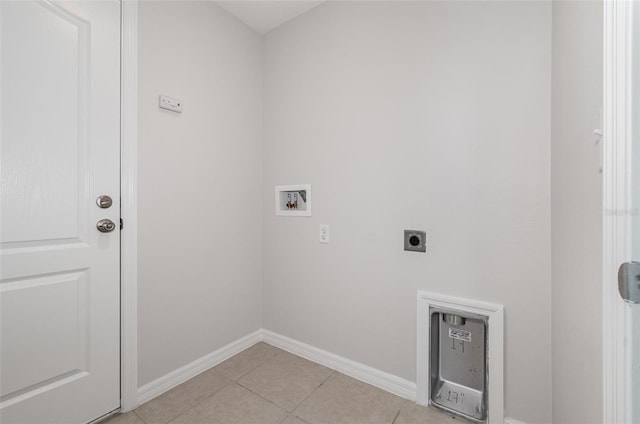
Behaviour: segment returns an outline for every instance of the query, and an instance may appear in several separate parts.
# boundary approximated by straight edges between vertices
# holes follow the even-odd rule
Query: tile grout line
[[[256,365],[245,372],[243,373],[234,380],[231,381],[237,382],[243,377],[259,367],[270,361],[276,357],[277,356],[284,352],[280,348],[275,348],[282,351],[278,352],[266,360]],[[263,343],[265,342],[260,342]]]
[[[299,420],[300,421],[305,424],[310,424],[310,422],[303,419],[296,415],[292,413],[291,413],[287,415],[287,417],[285,417],[285,422],[288,416],[292,416]]]
[[[283,354],[288,354],[328,369],[332,372],[303,399],[290,411],[276,404],[272,401],[248,387],[243,385],[240,381],[241,377],[240,377],[235,381],[239,386],[244,388],[250,392],[258,396],[268,402],[272,404],[280,409],[285,411],[287,415],[292,414],[297,410],[300,406],[305,401],[333,375],[336,371],[322,365],[313,362],[299,356],[286,351],[281,349],[274,346],[277,349],[281,351],[278,353],[254,368],[242,375],[242,377],[248,374],[252,371],[262,366],[271,361],[277,357]]]
[[[267,360],[260,363],[239,376],[235,380],[228,377],[218,370],[214,369],[218,366],[222,364],[222,363],[216,365],[202,372],[201,375],[208,371],[212,372],[219,376],[225,380],[225,384],[220,388],[201,400],[195,403],[175,417],[170,420],[167,424],[169,424],[175,420],[182,415],[199,405],[206,401],[216,394],[229,386],[234,383],[242,387],[245,387],[238,383],[238,380],[247,374],[270,360],[282,352],[278,352]],[[243,351],[232,357],[227,359],[228,360],[247,351],[247,350],[256,345],[253,345]],[[192,379],[185,381],[185,383],[191,380]],[[192,377],[194,378],[198,376]]]
[[[291,413],[295,413],[302,405],[305,401],[309,398],[326,383],[327,380],[337,373],[337,371],[326,368],[331,370],[332,372],[316,387],[297,405]],[[297,416],[296,414],[296,417],[301,418]]]
[[[210,395],[195,403],[185,410],[181,412],[166,423],[166,424],[170,424],[181,416],[208,400],[216,394],[233,384],[235,384],[248,390],[263,399],[263,397],[240,384],[238,380],[255,369],[269,361],[285,351],[281,351],[276,353],[266,360],[261,362],[236,378],[236,380],[228,377],[218,370],[215,369],[219,364],[204,371],[198,375],[204,374],[206,372],[212,372],[216,375],[224,379],[225,383],[224,385],[210,394]],[[141,416],[136,413],[137,416],[146,424],[148,424]],[[283,410],[288,413],[289,412],[271,402],[275,406]],[[181,384],[187,383],[190,379]],[[238,353],[241,354],[247,350],[246,348],[245,351]],[[192,379],[196,377],[195,375]]]
[[[197,406],[201,404],[229,386],[233,381],[227,378],[215,370],[214,372],[218,375],[225,379],[225,384],[220,388],[212,393],[208,396],[201,400],[202,401],[197,402],[184,411],[180,413],[175,417],[165,424],[169,424],[173,422],[181,416],[192,410]],[[212,369],[214,368],[210,368],[210,370]]]
[[[243,385],[239,382],[235,382],[238,386],[246,390],[262,399],[278,408],[279,409],[285,412],[285,416],[291,413],[282,407],[276,404],[272,401],[257,393],[248,387],[247,387]]]
[[[213,367],[200,374],[208,371],[212,371],[217,375],[223,378],[225,382],[225,384],[201,400],[196,402],[188,408],[180,413],[176,416],[167,422],[166,424],[169,424],[174,421],[179,417],[193,409],[197,406],[201,404],[222,390],[229,386],[232,381],[217,371],[212,368],[216,367]],[[191,380],[192,379],[185,381],[185,383]]]
[[[165,424],[170,424],[176,420],[183,415],[195,408],[195,406],[192,406],[192,407],[180,413],[180,414],[173,418],[167,423]]]
[[[271,404],[286,412],[287,415],[293,414],[295,417],[302,419],[296,415],[295,415],[295,411],[317,390],[333,375],[337,372],[331,369],[331,373],[317,386],[303,399],[290,411],[276,404],[272,401],[248,387],[243,385],[241,382],[237,381],[235,383],[241,387],[245,389]]]
[[[214,391],[208,396],[207,396],[201,400],[193,404],[189,409],[192,409],[204,402],[210,398],[217,393],[229,386],[229,384],[233,382],[232,380],[223,375],[212,367],[207,371],[210,371],[223,378],[225,382],[223,386],[218,389]]]
[[[401,404],[398,410],[398,411],[395,416],[391,423],[391,424],[395,424],[399,416],[403,406],[403,404]]]
[[[131,413],[132,411],[137,418],[138,416],[138,418],[142,423],[147,424],[148,424],[136,411],[137,408],[131,411]]]

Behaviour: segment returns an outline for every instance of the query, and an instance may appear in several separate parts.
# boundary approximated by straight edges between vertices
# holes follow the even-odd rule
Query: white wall
[[[420,289],[504,304],[506,313],[506,410],[510,417],[530,423],[548,423],[551,419],[550,109],[551,5],[546,2],[328,2],[266,35],[264,43],[263,100],[263,327],[415,382],[416,356],[416,291]],[[311,182],[313,191],[313,218],[274,217],[273,185]],[[402,229],[425,229],[428,234],[427,254],[402,252]],[[330,245],[318,244],[318,224],[330,224]]]
[[[139,11],[139,215],[139,383],[143,385],[260,328],[260,171],[260,37],[211,2],[143,2]],[[184,112],[180,115],[158,109],[158,97],[160,93],[180,98],[184,104]]]
[[[602,181],[599,172],[600,150],[594,143],[596,139],[592,131],[601,126],[600,117],[602,102],[602,1],[585,2],[554,1],[553,5],[552,108],[552,142],[551,146],[552,206],[553,392],[553,423],[602,423],[602,313],[601,306],[602,282]]]

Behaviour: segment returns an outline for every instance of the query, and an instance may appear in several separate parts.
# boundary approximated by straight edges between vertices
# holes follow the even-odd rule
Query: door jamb
[[[628,360],[630,352],[625,344],[628,334],[628,309],[618,293],[617,274],[619,265],[628,260],[631,252],[630,236],[633,211],[631,201],[632,154],[631,147],[631,72],[632,2],[604,0],[604,58],[603,129],[604,133],[603,168],[603,329],[602,337],[603,345],[603,423],[631,422],[631,409],[630,388],[626,373],[630,364]]]
[[[137,350],[137,189],[137,104],[138,82],[137,76],[138,10],[138,0],[121,0],[121,216],[124,222],[121,234],[121,335],[120,345],[121,359],[120,365],[121,412],[126,412],[138,407],[137,394],[138,389]]]

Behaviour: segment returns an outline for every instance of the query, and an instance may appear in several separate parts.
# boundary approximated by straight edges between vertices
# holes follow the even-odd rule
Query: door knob
[[[640,303],[640,262],[635,262],[631,261],[622,264],[619,269],[618,278],[619,291],[622,298],[629,303]]]
[[[96,199],[96,203],[98,207],[103,208],[109,208],[112,204],[113,202],[111,197],[107,195],[101,195]]]
[[[99,221],[98,221],[96,226],[99,232],[105,233],[112,232],[115,228],[116,226],[114,222],[109,219],[103,219]]]

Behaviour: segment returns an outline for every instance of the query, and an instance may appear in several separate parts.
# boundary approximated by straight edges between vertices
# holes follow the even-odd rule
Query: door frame
[[[137,211],[137,202],[138,182],[137,173],[138,115],[137,111],[138,81],[137,69],[138,63],[138,0],[121,0],[121,217],[124,223],[121,233],[120,265],[121,269],[121,333],[120,346],[121,358],[120,362],[121,412],[126,412],[135,409],[138,405],[138,399],[137,306],[137,236],[138,232]]]
[[[631,364],[629,360],[630,348],[624,344],[630,330],[628,310],[618,292],[617,278],[619,265],[628,260],[631,252],[631,230],[632,218],[639,212],[633,210],[631,199],[632,152],[631,125],[631,53],[633,2],[604,0],[604,25],[603,30],[604,52],[603,116],[603,305],[602,351],[603,357],[603,422],[612,423],[631,422],[631,388],[628,376]]]

